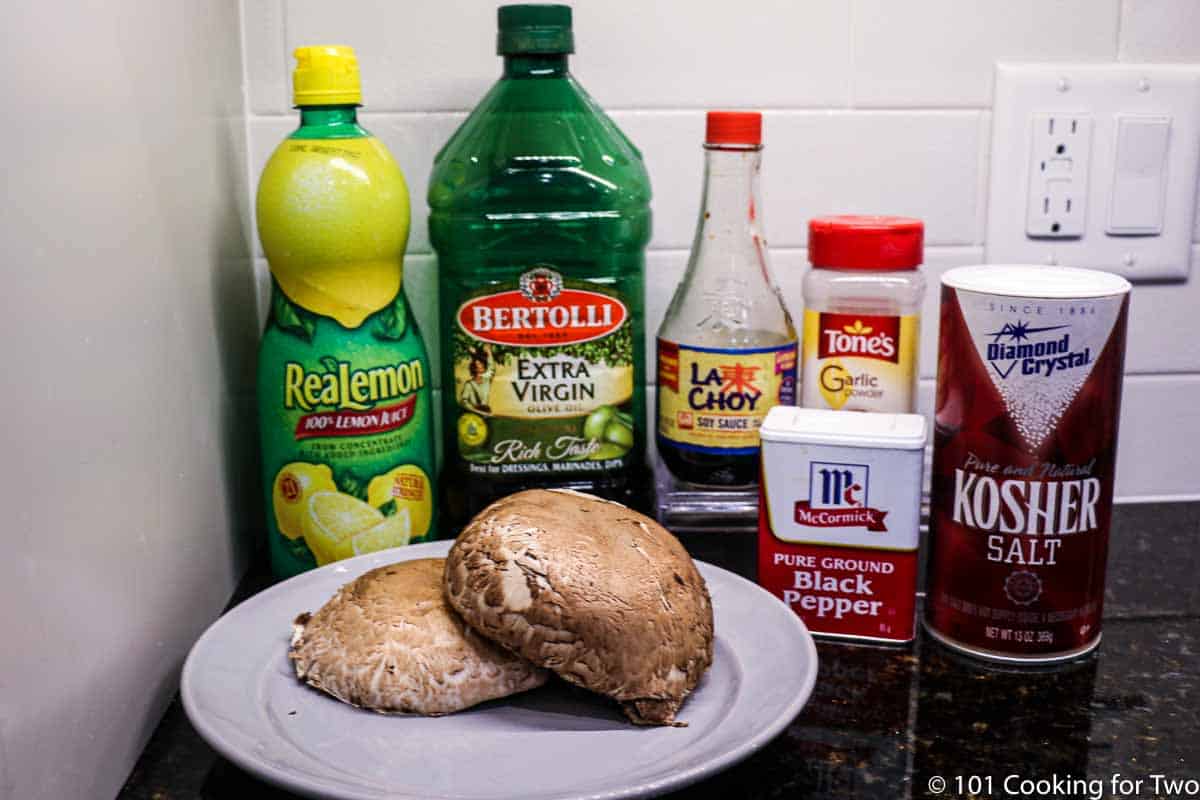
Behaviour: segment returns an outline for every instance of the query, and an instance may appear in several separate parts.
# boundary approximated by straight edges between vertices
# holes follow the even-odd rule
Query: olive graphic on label
[[[606,443],[599,446],[597,450],[588,456],[588,460],[597,461],[615,458],[619,458],[627,453],[627,448],[611,443]]]
[[[611,406],[604,405],[597,408],[589,414],[584,423],[582,433],[584,438],[603,441],[608,427],[615,415],[615,409]]]
[[[634,437],[632,429],[621,422],[617,421],[613,421],[605,428],[604,437],[605,441],[615,444],[627,449],[632,447],[634,442]]]

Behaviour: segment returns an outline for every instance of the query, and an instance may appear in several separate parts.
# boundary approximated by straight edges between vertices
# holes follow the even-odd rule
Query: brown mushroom
[[[713,612],[706,584],[680,542],[653,520],[622,505],[566,490],[529,490],[499,500],[477,515],[460,535],[446,559],[446,592],[451,604],[475,630],[535,664],[552,670],[570,682],[617,699],[631,720],[640,724],[675,724],[675,713],[713,660]]]
[[[444,559],[421,559],[376,568],[344,586],[316,614],[302,614],[295,620],[290,655],[299,679],[349,704],[386,713],[399,712],[440,715],[543,685],[549,674],[475,634],[446,603],[443,591]]]

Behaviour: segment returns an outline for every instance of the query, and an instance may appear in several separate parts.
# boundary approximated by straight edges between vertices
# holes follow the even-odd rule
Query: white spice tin
[[[761,429],[762,480],[760,486],[758,583],[790,606],[815,635],[901,644],[913,640],[923,459],[927,435],[926,418],[916,414],[844,412],[779,406],[768,412]]]

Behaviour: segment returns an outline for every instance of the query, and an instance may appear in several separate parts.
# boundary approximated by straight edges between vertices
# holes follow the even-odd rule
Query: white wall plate
[[[1074,64],[997,64],[985,261],[992,263],[1046,263],[1095,268],[1115,272],[1134,280],[1186,280],[1189,273],[1200,151],[1200,65]]]

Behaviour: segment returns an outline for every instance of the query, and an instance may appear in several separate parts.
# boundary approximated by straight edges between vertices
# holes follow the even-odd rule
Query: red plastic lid
[[[738,145],[757,146],[761,145],[762,114],[758,112],[730,111],[708,111],[706,119],[706,132],[705,143],[712,145]]]
[[[886,270],[916,269],[923,262],[923,223],[919,219],[887,216],[839,215],[811,219],[809,225],[808,255],[813,268],[840,268]]]

